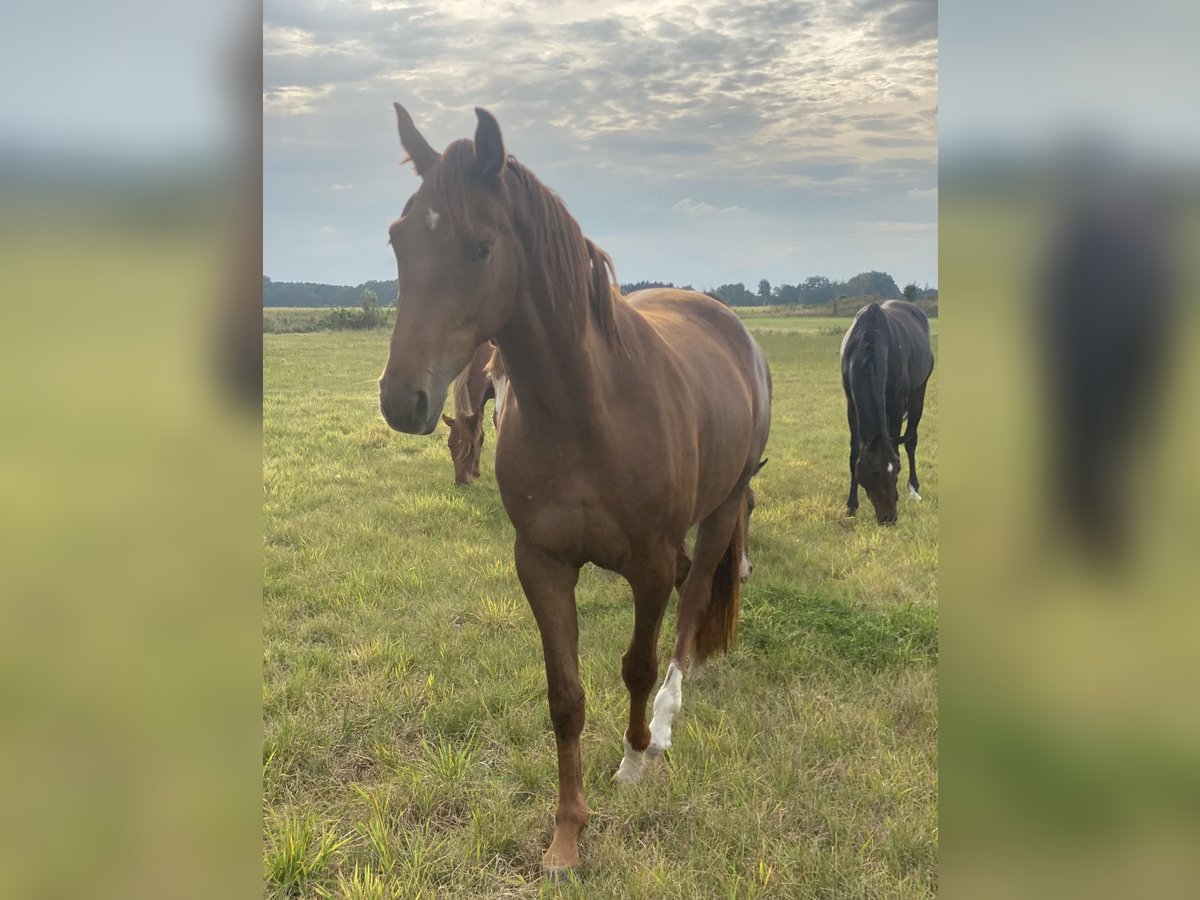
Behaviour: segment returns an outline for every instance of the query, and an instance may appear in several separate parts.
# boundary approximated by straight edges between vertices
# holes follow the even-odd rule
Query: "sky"
[[[264,274],[275,280],[349,284],[396,277],[386,231],[419,183],[398,142],[392,101],[402,102],[435,149],[475,132],[474,106],[488,108],[500,121],[507,149],[561,196],[585,233],[613,256],[619,281],[659,280],[708,288],[731,282],[796,283],[813,274],[841,280],[871,269],[890,272],[899,283],[937,284],[938,45],[936,0],[799,0],[714,2],[562,0],[437,0],[425,3],[408,0],[265,0],[263,27]]]

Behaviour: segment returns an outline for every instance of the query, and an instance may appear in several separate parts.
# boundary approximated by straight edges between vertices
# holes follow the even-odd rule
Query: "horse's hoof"
[[[857,508],[847,508],[845,513],[845,517],[852,518],[856,516]]]
[[[910,497],[916,501],[921,501],[922,498],[917,489],[910,485],[909,488],[909,493]]]
[[[636,784],[641,778],[644,772],[645,760],[634,763],[625,757],[613,777],[613,782],[620,785],[629,785]]]
[[[547,881],[558,883],[575,878],[577,870],[576,867],[558,866],[549,866],[543,865],[543,876]]]

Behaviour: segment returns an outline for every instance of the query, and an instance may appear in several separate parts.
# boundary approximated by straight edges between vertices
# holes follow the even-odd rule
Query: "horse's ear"
[[[439,161],[441,157],[428,143],[416,128],[410,115],[399,103],[393,103],[396,112],[401,145],[412,161],[419,177],[425,178]]]
[[[442,419],[447,426],[453,428],[455,424],[455,420],[452,418],[442,413]]]
[[[483,108],[475,107],[478,122],[474,140],[476,163],[476,171],[485,178],[492,180],[498,179],[505,163],[505,150],[499,124],[493,115]]]

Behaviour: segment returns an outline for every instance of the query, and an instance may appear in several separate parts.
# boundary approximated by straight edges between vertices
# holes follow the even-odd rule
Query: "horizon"
[[[772,289],[779,284],[798,285],[807,277],[826,277],[836,283],[843,283],[858,275],[874,271],[881,272],[892,277],[900,288],[911,282],[923,289],[937,289],[936,282],[915,282],[897,279],[884,269],[864,269],[851,275],[841,276],[833,276],[822,273],[815,273],[793,281],[770,282]],[[276,284],[314,284],[331,287],[353,289],[362,288],[371,282],[384,283],[396,281],[396,276],[389,278],[367,278],[352,284],[329,282],[319,282],[277,278],[264,272],[262,277]],[[752,289],[756,290],[760,279],[752,280],[720,281],[712,285],[687,283],[681,284],[672,283],[673,287],[684,288],[690,286],[697,290],[707,290],[727,284],[743,284],[748,290]],[[642,278],[633,280],[619,280],[617,285],[634,284],[645,282],[662,282],[662,279]]]

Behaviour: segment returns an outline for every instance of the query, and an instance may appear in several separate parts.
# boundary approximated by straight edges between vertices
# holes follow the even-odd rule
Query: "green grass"
[[[787,332],[752,322],[771,363],[775,382],[774,423],[750,538],[755,574],[745,590],[739,645],[684,688],[684,704],[666,770],[631,789],[613,786],[628,703],[618,668],[633,625],[628,586],[615,576],[589,567],[579,582],[581,674],[588,701],[583,742],[585,788],[593,816],[582,837],[580,880],[549,886],[540,880],[539,861],[552,832],[556,771],[539,638],[515,577],[511,531],[496,489],[489,433],[480,482],[456,490],[443,434],[425,438],[393,434],[379,417],[375,381],[387,355],[388,333],[265,334],[264,488],[265,492],[264,880],[270,896],[871,897],[929,897],[937,891],[937,373],[931,383],[920,445],[923,503],[902,502],[897,527],[879,528],[866,501],[857,521],[843,518],[848,439],[837,357],[845,320]],[[659,647],[665,665],[674,625],[672,601]]]

